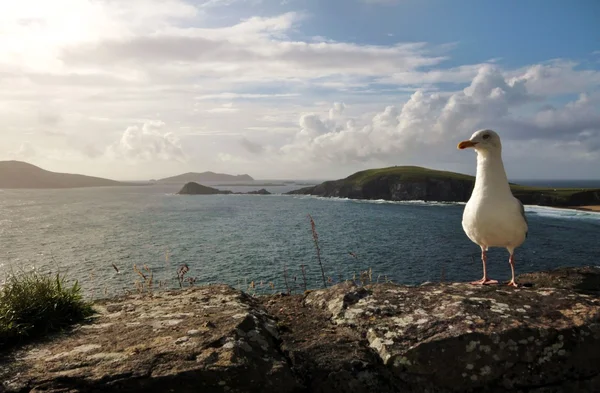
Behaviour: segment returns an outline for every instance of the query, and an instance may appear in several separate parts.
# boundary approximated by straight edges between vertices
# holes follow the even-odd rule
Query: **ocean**
[[[304,288],[303,265],[308,289],[322,286],[308,214],[314,218],[326,277],[334,283],[350,278],[370,268],[372,280],[417,284],[427,281],[461,281],[481,279],[482,271],[478,246],[470,242],[461,228],[462,204],[411,202],[359,201],[280,194],[301,187],[296,185],[264,187],[275,194],[266,196],[245,195],[178,196],[179,185],[154,185],[148,186],[94,188],[59,190],[0,190],[0,280],[11,272],[34,269],[44,272],[61,272],[79,281],[87,297],[98,298],[134,291],[141,276],[132,269],[136,264],[147,277],[151,270],[154,288],[178,288],[177,270],[184,263],[190,268],[185,277],[195,278],[195,285],[223,282],[245,290],[266,293],[284,291],[287,285],[297,291]],[[516,254],[516,274],[564,266],[598,265],[600,253],[600,213],[530,206],[525,210],[529,221],[529,237]],[[506,249],[494,249],[488,254],[490,277],[503,281],[511,278]],[[221,187],[235,191],[251,191],[262,187]]]

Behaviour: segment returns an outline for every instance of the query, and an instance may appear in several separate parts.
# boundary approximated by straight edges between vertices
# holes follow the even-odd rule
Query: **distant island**
[[[70,188],[93,187],[116,186],[129,186],[137,184],[127,183],[96,177],[74,174],[60,173],[48,171],[34,165],[25,162],[17,161],[0,161],[0,189],[53,189]]]
[[[333,181],[327,181],[318,185],[291,191],[285,194],[314,195],[324,197],[336,197],[354,199],[386,200],[397,201],[417,200],[447,202],[466,202],[470,198],[475,180],[473,176],[452,172],[435,170],[416,166],[397,166],[385,168],[365,170],[355,173],[347,178]],[[600,204],[600,189],[570,188],[551,188],[523,186],[511,183],[511,188],[514,196],[520,200],[523,204],[562,207],[570,207]]]
[[[244,182],[255,181],[252,177],[246,174],[240,175],[233,175],[217,173],[208,171],[200,173],[191,172],[158,180],[157,183],[168,184],[176,184],[192,182]]]
[[[272,194],[264,189],[247,192],[248,193],[233,192],[229,190],[221,190],[211,187],[206,186],[195,182],[187,182],[177,194],[182,195],[212,195],[221,194],[225,195],[236,194],[244,194],[267,195]]]

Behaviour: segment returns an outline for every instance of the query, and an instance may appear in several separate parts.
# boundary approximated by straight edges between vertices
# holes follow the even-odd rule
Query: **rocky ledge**
[[[46,342],[28,346],[4,356],[0,369],[0,392],[98,392],[113,389],[125,392],[503,392],[600,392],[600,268],[584,268],[521,276],[522,287],[516,289],[502,286],[475,287],[464,283],[411,286],[376,284],[363,287],[348,283],[299,295],[252,297],[225,285],[216,285],[180,291],[131,296],[97,303],[98,315],[93,321]]]

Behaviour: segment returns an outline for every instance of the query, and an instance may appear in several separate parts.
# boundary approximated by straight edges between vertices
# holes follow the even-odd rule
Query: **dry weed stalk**
[[[180,288],[183,288],[182,282],[183,284],[185,274],[189,272],[189,267],[186,265],[188,264],[184,264],[180,266],[177,271],[177,277],[179,282]]]
[[[286,292],[288,295],[291,294],[291,291],[289,287],[288,281],[287,268],[285,264],[284,267],[283,273],[284,277],[284,280],[286,288]]]
[[[323,284],[326,289],[327,285],[327,281],[325,277],[324,267],[323,266],[320,253],[320,248],[318,240],[318,234],[316,230],[316,226],[314,220],[310,214],[308,214],[309,219],[311,224],[311,228],[313,240],[315,245],[317,255],[317,259],[321,269]]]
[[[305,265],[304,264],[300,265],[300,266],[302,273],[303,279],[303,283],[304,291],[308,290],[307,289],[307,282],[305,269]]]
[[[147,273],[145,274],[139,269],[135,263],[133,266],[133,270],[142,278],[141,282],[136,280],[135,284],[137,290],[141,293],[146,291],[151,293],[153,285],[153,273],[151,269],[147,265],[143,265],[143,270]]]

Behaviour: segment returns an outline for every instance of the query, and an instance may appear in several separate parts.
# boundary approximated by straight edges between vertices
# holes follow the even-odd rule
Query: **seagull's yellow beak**
[[[469,140],[467,140],[459,143],[457,147],[459,149],[465,149],[470,147],[474,147],[477,143],[478,142],[473,142]]]

